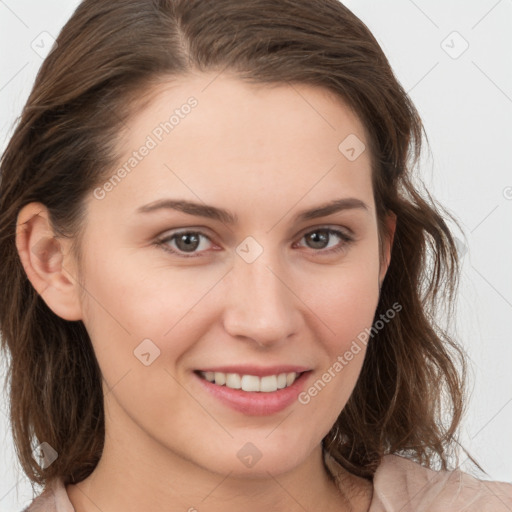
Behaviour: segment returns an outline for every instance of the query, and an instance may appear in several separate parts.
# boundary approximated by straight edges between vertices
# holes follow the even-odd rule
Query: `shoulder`
[[[54,496],[50,488],[45,490],[45,491],[34,499],[27,508],[26,508],[21,512],[56,512]]]
[[[59,479],[57,479],[47,485],[44,491],[31,502],[29,506],[21,512],[75,512],[75,511],[69,499],[63,482]]]
[[[437,471],[426,468],[407,458],[396,455],[386,455],[377,469],[373,481],[373,497],[370,512],[385,512],[394,510],[409,511],[427,510],[431,512],[453,511],[457,510],[485,512],[510,512],[512,508],[512,483],[480,480],[460,470],[446,471]]]

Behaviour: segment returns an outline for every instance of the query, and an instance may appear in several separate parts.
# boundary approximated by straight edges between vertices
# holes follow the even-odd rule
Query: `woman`
[[[2,301],[0,323],[4,349],[9,352],[13,435],[25,474],[46,489],[26,510],[32,511],[307,510],[511,510],[512,484],[480,481],[452,465],[464,400],[464,354],[434,320],[441,296],[452,306],[457,283],[458,261],[454,240],[439,210],[413,186],[411,172],[420,155],[422,124],[417,112],[395,77],[377,42],[362,22],[336,0],[296,1],[84,0],[67,24],[41,69],[18,126],[3,157],[0,208]]]

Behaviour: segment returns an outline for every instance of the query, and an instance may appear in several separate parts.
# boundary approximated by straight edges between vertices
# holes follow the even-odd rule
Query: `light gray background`
[[[415,0],[378,1],[372,0],[348,0],[345,4],[367,24],[383,48],[399,80],[412,97],[423,119],[431,146],[431,153],[425,152],[422,164],[422,177],[434,196],[462,222],[467,240],[456,230],[464,257],[457,316],[453,328],[470,354],[472,396],[462,430],[462,442],[484,467],[491,479],[512,481],[512,240],[512,0]],[[56,36],[79,2],[75,0],[0,0],[0,150],[4,149],[15,119],[20,113],[42,60],[38,52],[42,53],[50,35]],[[6,414],[6,401],[2,398],[0,405],[0,511],[19,511],[33,498],[26,478],[17,469]]]

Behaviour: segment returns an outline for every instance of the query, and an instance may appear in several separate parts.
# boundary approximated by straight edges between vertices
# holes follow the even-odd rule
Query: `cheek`
[[[377,303],[376,285],[362,286],[359,280],[358,286],[351,291],[347,289],[334,295],[326,294],[324,300],[322,320],[327,326],[323,340],[321,364],[298,399],[298,401],[310,417],[322,418],[317,422],[317,428],[322,429],[321,436],[326,435],[345,406],[351,395],[359,377],[366,353],[366,349]]]
[[[373,253],[360,250],[353,253],[340,265],[318,273],[310,277],[304,285],[303,293],[310,298],[308,304],[325,326],[327,350],[332,357],[345,350],[350,346],[352,340],[358,336],[365,328],[371,326],[379,300],[378,277],[379,268],[378,260]],[[306,289],[310,290],[308,295]]]
[[[131,254],[106,255],[102,258],[98,253],[87,262],[86,273],[87,301],[84,319],[105,383],[105,394],[111,389],[116,400],[136,423],[145,418],[161,422],[162,404],[172,404],[172,411],[182,411],[179,415],[173,414],[172,421],[176,424],[183,422],[187,433],[186,422],[195,416],[204,414],[181,388],[183,358],[212,322],[211,313],[213,307],[208,293],[222,277],[224,270],[177,267],[165,267],[162,258],[155,264],[148,265],[149,256],[142,251],[140,256]]]
[[[124,339],[124,343],[131,345],[146,338],[154,339],[156,344],[166,343],[183,320],[190,325],[188,315],[194,314],[194,308],[200,307],[200,303],[223,274],[222,270],[191,268],[166,265],[163,258],[157,259],[153,257],[152,249],[140,250],[140,255],[135,255],[129,251],[121,251],[117,254],[91,259],[87,265],[85,323],[95,331],[99,338],[103,337],[102,332],[108,331],[110,336],[117,332],[115,339]]]
[[[182,391],[178,382],[181,377],[175,370],[180,358],[196,337],[193,306],[198,304],[219,277],[209,275],[202,279],[191,279],[184,269],[151,268],[139,258],[126,254],[122,255],[94,258],[87,262],[86,283],[87,288],[84,320],[105,382],[105,393],[112,391],[111,398],[115,395],[115,400],[108,400],[104,403],[117,417],[128,414],[135,423],[146,422],[149,426],[163,422],[162,409],[169,403],[169,410],[182,410],[187,414],[172,415],[174,425],[183,422],[183,430],[187,431],[186,425],[190,418],[201,413]]]
[[[318,292],[309,295],[311,308],[319,319],[316,324],[323,334],[321,338],[323,355],[320,367],[299,401],[302,405],[323,415],[326,419],[325,425],[332,425],[348,400],[358,379],[364,360],[367,344],[370,340],[371,329],[379,299],[378,280],[378,260],[372,252],[360,251],[349,258],[333,272],[332,268],[324,275],[317,275],[305,284]]]

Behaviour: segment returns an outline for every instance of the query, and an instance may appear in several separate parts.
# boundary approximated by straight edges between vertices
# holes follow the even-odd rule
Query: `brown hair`
[[[424,130],[417,111],[393,73],[377,41],[362,22],[337,0],[83,0],[58,37],[57,46],[44,62],[1,162],[0,211],[0,324],[3,349],[10,353],[9,373],[12,432],[21,466],[32,482],[43,484],[59,476],[67,483],[81,481],[91,473],[101,456],[104,439],[102,377],[86,330],[82,321],[66,321],[53,313],[31,285],[22,267],[15,245],[16,216],[24,205],[36,200],[49,208],[51,223],[59,236],[72,238],[75,257],[80,257],[80,236],[85,226],[84,201],[87,195],[110,175],[117,158],[116,139],[128,119],[142,104],[140,99],[151,83],[197,71],[229,71],[251,83],[305,83],[329,89],[353,109],[366,127],[372,163],[372,178],[382,252],[385,213],[392,210],[398,217],[389,270],[383,283],[375,318],[379,318],[397,301],[404,309],[370,340],[360,377],[350,398],[323,444],[348,471],[370,478],[385,453],[401,453],[431,467],[438,461],[447,470],[464,406],[465,359],[462,350],[435,321],[440,299],[445,299],[451,312],[458,283],[459,266],[454,238],[430,193],[421,194],[413,183],[413,170],[418,162]],[[31,457],[36,440],[54,447],[60,456],[44,470]]]

